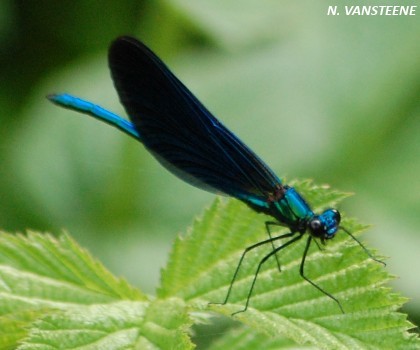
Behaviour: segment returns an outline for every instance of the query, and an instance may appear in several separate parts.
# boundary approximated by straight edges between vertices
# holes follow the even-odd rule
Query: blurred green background
[[[420,236],[417,230],[420,225],[420,70],[419,17],[376,17],[326,16],[328,5],[345,6],[347,2],[275,1],[168,0],[164,1],[15,1],[1,0],[0,5],[0,134],[0,228],[11,232],[31,229],[59,233],[66,229],[117,275],[122,275],[147,292],[153,293],[172,242],[213,199],[214,195],[196,189],[180,181],[161,167],[139,144],[116,130],[87,117],[53,106],[44,97],[50,92],[68,92],[93,101],[124,116],[107,68],[107,47],[119,35],[132,34],[146,42],[197,95],[207,107],[264,159],[282,178],[309,178],[355,194],[339,208],[346,213],[373,225],[364,238],[389,258],[387,269],[400,277],[392,282],[396,290],[411,298],[405,309],[416,324],[420,319]]]

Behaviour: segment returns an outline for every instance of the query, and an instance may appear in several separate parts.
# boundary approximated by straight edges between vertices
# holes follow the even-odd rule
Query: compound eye
[[[336,222],[336,223],[338,227],[338,223],[339,224],[341,220],[341,216],[339,212],[340,211],[338,211],[335,209],[331,209],[331,211],[333,214],[333,216]]]
[[[319,237],[323,236],[324,230],[325,230],[320,220],[321,219],[316,218],[310,221],[310,229],[314,236]]]

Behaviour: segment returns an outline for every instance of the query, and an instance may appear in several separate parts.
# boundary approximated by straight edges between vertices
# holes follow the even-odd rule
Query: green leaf
[[[338,235],[321,251],[314,245],[310,248],[305,265],[305,273],[311,280],[336,297],[346,311],[343,315],[335,302],[302,279],[298,273],[306,238],[290,246],[279,254],[282,270],[280,274],[274,259],[268,260],[258,277],[248,310],[232,317],[255,330],[275,338],[286,337],[300,344],[310,344],[322,349],[346,349],[363,348],[384,349],[384,343],[388,349],[414,349],[420,345],[417,338],[407,332],[412,326],[403,315],[395,311],[406,301],[383,286],[391,278],[382,265],[372,260],[358,244],[340,230]],[[218,199],[193,226],[186,235],[177,239],[167,267],[162,274],[162,285],[158,292],[159,297],[176,296],[185,300],[194,308],[213,311],[228,316],[243,309],[258,263],[271,249],[270,245],[253,250],[245,257],[227,305],[207,305],[223,302],[241,254],[247,246],[267,238],[264,227],[264,220],[271,220],[254,212],[238,201]],[[316,208],[333,206],[348,194],[329,190],[327,187],[313,186],[307,181],[295,185],[310,203],[316,203]],[[357,236],[364,227],[345,216],[341,224]],[[286,233],[288,229],[281,229],[278,234]]]
[[[208,304],[223,302],[238,260],[245,247],[266,238],[264,216],[256,213],[238,201],[217,199],[201,218],[196,220],[186,236],[180,236],[176,241],[167,266],[162,273],[162,282],[156,298],[148,297],[122,279],[114,276],[65,234],[57,239],[47,234],[32,233],[13,235],[3,233],[0,237],[0,348],[25,350],[46,349],[193,349],[189,331],[192,324],[206,322],[213,313],[229,317],[244,307],[257,265],[263,256],[272,250],[271,245],[253,250],[246,256],[226,305]],[[344,234],[340,234],[322,251],[315,244],[309,251],[305,268],[306,276],[340,300],[346,313],[342,314],[336,302],[300,278],[299,271],[305,239],[288,247],[279,254],[282,270],[280,274],[274,259],[269,259],[258,277],[248,310],[232,317],[242,325],[231,329],[209,346],[213,349],[252,349],[258,346],[265,349],[291,349],[296,344],[324,349],[419,349],[419,338],[407,332],[412,326],[403,314],[396,312],[405,300],[383,285],[391,278],[382,265],[372,260],[356,242]],[[307,182],[295,182],[295,186],[317,209],[333,206],[349,194],[333,191],[324,186],[315,186]],[[346,217],[342,224],[356,235],[365,227]]]
[[[270,337],[263,333],[258,333],[247,327],[239,327],[226,333],[211,345],[208,350],[229,350],[233,349],[238,350],[253,350],[257,349],[272,350],[280,350],[315,349],[311,347],[296,346],[296,344],[288,339],[276,337]]]
[[[15,349],[19,343],[19,349],[124,349],[137,347],[143,349],[190,349],[192,345],[186,332],[190,324],[183,300],[175,298],[151,301],[146,296],[123,280],[115,277],[65,234],[58,238],[31,232],[27,236],[2,233],[0,237],[0,349]]]
[[[4,233],[0,236],[0,275],[4,284],[0,286],[1,292],[9,292],[14,296],[19,295],[21,299],[27,296],[32,297],[37,296],[48,301],[47,304],[67,302],[88,304],[92,301],[109,301],[122,299],[135,300],[146,300],[146,296],[128,284],[125,280],[114,277],[103,265],[92,257],[65,233],[57,239],[47,234],[29,232],[25,235],[12,235]]]
[[[189,323],[183,303],[179,300],[173,299],[165,301],[155,301],[150,304],[143,302],[133,302],[125,301],[109,304],[95,305],[71,308],[61,313],[55,313],[47,316],[37,323],[27,338],[19,348],[19,350],[45,349],[107,349],[111,350],[132,348],[145,349],[188,349],[193,347],[185,333],[186,327]]]

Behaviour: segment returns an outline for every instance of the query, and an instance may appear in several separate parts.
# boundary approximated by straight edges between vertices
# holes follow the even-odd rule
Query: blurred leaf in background
[[[397,288],[412,299],[407,306],[411,319],[418,324],[420,319],[420,281],[415,268],[419,261],[420,238],[416,231],[419,226],[420,192],[418,151],[420,138],[420,53],[418,16],[380,17],[327,16],[328,2],[292,1],[275,2],[257,1],[228,2],[219,0],[115,1],[92,2],[79,0],[64,5],[59,2],[3,1],[0,5],[0,55],[2,83],[0,87],[0,157],[2,164],[0,171],[0,227],[11,232],[28,228],[58,232],[66,228],[116,273],[126,276],[145,291],[153,291],[173,239],[214,197],[179,181],[163,169],[139,144],[113,129],[75,113],[57,108],[46,101],[45,95],[54,92],[68,92],[93,101],[124,116],[107,69],[107,47],[114,38],[123,34],[133,34],[151,47],[208,108],[264,159],[281,176],[311,178],[357,194],[346,202],[345,210],[374,226],[369,235],[371,242],[389,256],[388,269],[400,277],[396,282]],[[339,7],[347,4],[337,0]]]

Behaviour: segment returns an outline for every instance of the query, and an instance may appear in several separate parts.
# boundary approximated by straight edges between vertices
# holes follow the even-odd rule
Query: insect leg
[[[305,248],[300,266],[300,274],[302,278],[303,278],[313,286],[333,300],[337,303],[342,313],[344,314],[344,310],[341,305],[340,301],[331,294],[327,292],[308,278],[305,276],[304,271],[304,265],[307,254],[308,251],[311,243],[312,237],[313,236],[309,236]]]
[[[272,240],[271,243],[272,244],[273,252],[276,248],[275,244],[274,246],[274,241],[272,239],[271,230],[270,231],[270,226],[285,226],[280,223],[273,221],[266,221],[265,224],[266,230],[270,239]],[[281,272],[281,267],[279,259],[276,253],[275,256],[279,272]]]
[[[349,235],[352,239],[358,243],[359,245],[371,259],[386,266],[386,263],[374,257],[366,247],[351,233],[346,229],[344,227],[340,226],[339,228]]]
[[[264,240],[252,245],[247,247],[243,252],[240,259],[233,276],[228,289],[225,299],[222,303],[209,303],[212,304],[216,304],[225,305],[227,302],[230,296],[232,289],[234,283],[236,279],[241,266],[244,259],[247,253],[256,248],[265,244],[271,243],[276,240],[279,240],[284,238],[291,237],[297,233],[295,232],[292,232],[272,238]],[[277,249],[273,251],[270,254],[270,256],[276,252],[279,248],[275,248]]]
[[[257,267],[251,286],[249,290],[244,308],[232,314],[232,316],[239,313],[246,311],[249,305],[250,300],[258,275],[263,264],[272,256],[282,249],[283,249],[297,241],[302,237],[304,233],[299,233],[299,235],[291,239],[279,247],[272,251],[261,259]],[[279,239],[293,236],[297,232],[292,232],[294,233],[291,233],[276,237],[272,240]],[[270,242],[270,240],[267,240],[266,243]]]

